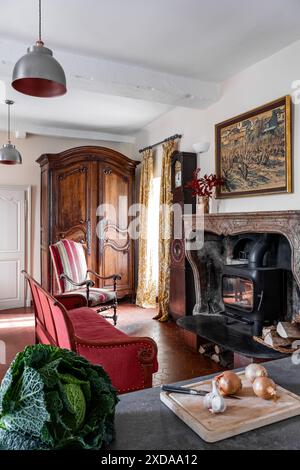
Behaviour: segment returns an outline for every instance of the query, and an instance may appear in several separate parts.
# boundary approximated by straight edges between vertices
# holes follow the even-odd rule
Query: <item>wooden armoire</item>
[[[112,149],[102,147],[87,146],[74,148],[57,154],[45,154],[40,156],[37,161],[41,168],[41,270],[42,284],[45,289],[55,293],[57,289],[48,246],[66,237],[81,243],[85,246],[88,267],[94,270],[104,277],[113,274],[120,274],[122,279],[118,284],[118,297],[133,296],[135,291],[134,282],[134,241],[129,237],[127,230],[131,218],[128,214],[128,209],[134,201],[135,183],[135,169],[139,163]],[[98,281],[98,287],[113,288],[110,281]]]

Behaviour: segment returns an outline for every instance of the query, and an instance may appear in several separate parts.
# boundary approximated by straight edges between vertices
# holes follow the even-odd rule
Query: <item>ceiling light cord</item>
[[[11,135],[10,120],[10,104],[8,104],[8,144],[11,144]]]
[[[41,30],[42,26],[41,21],[42,23],[41,16],[42,12],[41,11],[41,0],[39,0],[39,40],[41,43]]]
[[[14,103],[15,102],[9,99],[7,99],[6,98],[5,103],[8,107],[7,120],[8,118],[8,124],[7,128],[8,132],[7,131],[8,137],[8,144],[11,144],[11,109],[10,109],[11,107]]]

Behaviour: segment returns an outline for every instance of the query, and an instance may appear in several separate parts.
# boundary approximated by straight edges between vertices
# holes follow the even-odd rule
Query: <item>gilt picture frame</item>
[[[224,186],[216,188],[216,198],[220,199],[283,193],[291,193],[293,189],[292,158],[292,104],[290,96],[285,96],[276,100],[218,124],[215,127],[216,172],[217,176],[224,179]]]

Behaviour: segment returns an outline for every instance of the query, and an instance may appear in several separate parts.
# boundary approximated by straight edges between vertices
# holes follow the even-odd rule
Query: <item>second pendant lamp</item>
[[[65,74],[63,69],[56,59],[54,58],[51,50],[45,47],[41,37],[41,0],[39,0],[39,38],[35,45],[27,49],[27,54],[20,58],[13,69],[12,85],[14,89],[24,94],[37,97],[54,97],[63,95],[67,92]]]
[[[22,158],[20,153],[19,152],[11,142],[10,117],[10,108],[14,103],[14,101],[10,100],[6,100],[4,103],[8,105],[8,143],[3,145],[3,146],[0,150],[0,163],[2,164],[9,165],[22,164]]]

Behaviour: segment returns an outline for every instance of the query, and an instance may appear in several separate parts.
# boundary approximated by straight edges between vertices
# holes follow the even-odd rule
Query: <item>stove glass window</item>
[[[223,301],[225,305],[242,310],[253,311],[253,299],[254,295],[253,282],[247,279],[235,276],[229,276],[225,275],[223,278]]]

